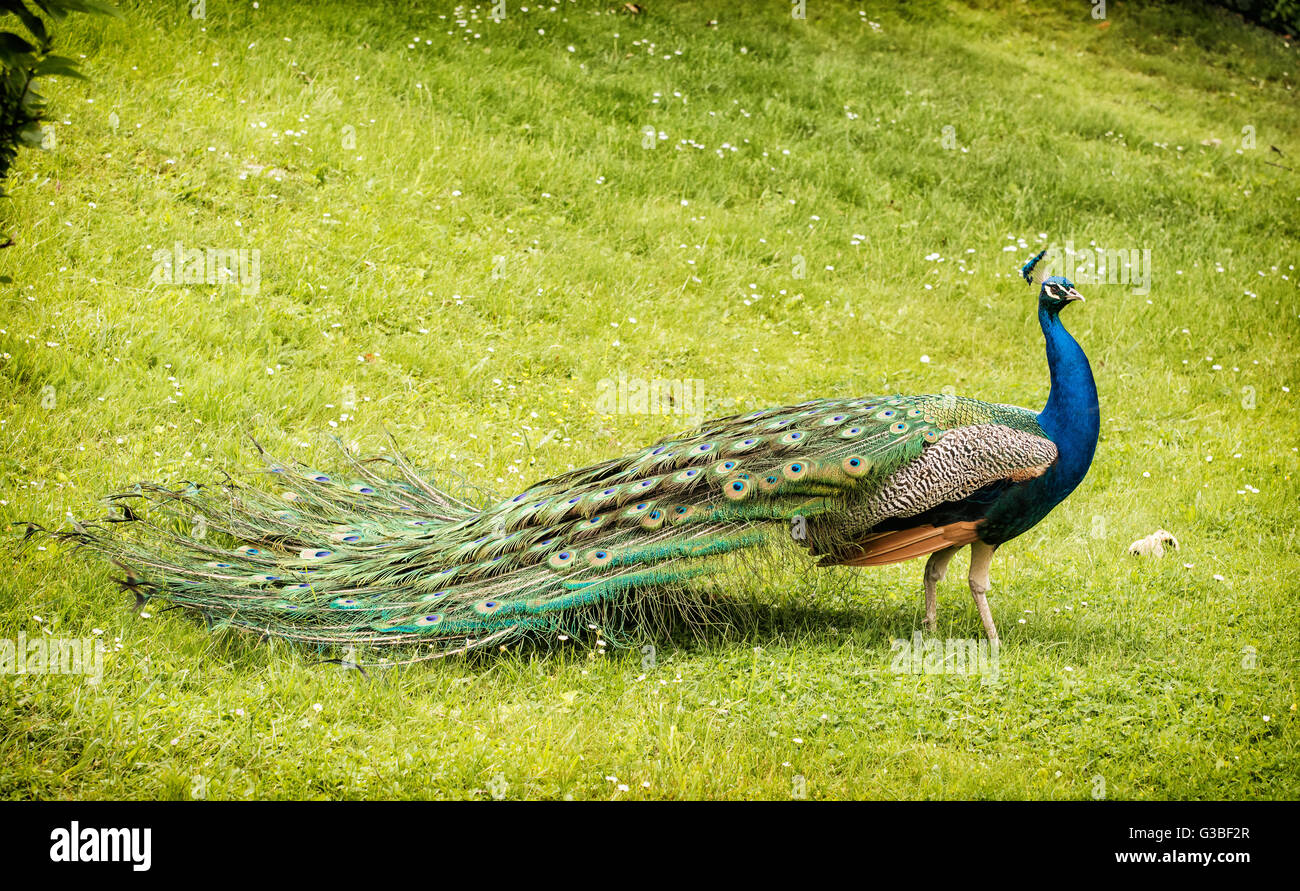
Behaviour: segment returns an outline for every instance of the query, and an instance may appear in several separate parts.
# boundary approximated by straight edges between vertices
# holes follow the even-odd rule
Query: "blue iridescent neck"
[[[1099,407],[1097,391],[1088,360],[1080,346],[1064,328],[1059,317],[1059,308],[1040,301],[1038,316],[1044,336],[1051,383],[1049,398],[1039,417],[1039,424],[1058,447],[1059,457],[1055,475],[1057,484],[1071,491],[1082,479],[1091,463],[1099,434]]]

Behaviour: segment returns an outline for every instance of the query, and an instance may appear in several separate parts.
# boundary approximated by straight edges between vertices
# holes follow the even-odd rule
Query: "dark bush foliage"
[[[1291,35],[1300,34],[1300,0],[1214,0],[1217,4],[1242,14],[1248,20],[1257,22],[1274,30]]]
[[[52,53],[53,41],[46,19],[60,21],[72,12],[82,12],[119,15],[113,7],[95,0],[31,0],[30,6],[22,0],[0,0],[0,48],[0,182],[5,178],[21,145],[40,146],[44,137],[41,124],[45,103],[44,98],[33,88],[37,79],[46,76],[82,77],[71,60]]]

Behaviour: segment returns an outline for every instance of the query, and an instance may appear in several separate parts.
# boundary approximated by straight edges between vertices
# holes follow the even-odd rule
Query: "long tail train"
[[[359,460],[347,453],[348,479],[267,459],[278,493],[228,480],[216,490],[189,482],[174,488],[144,482],[109,499],[114,511],[105,525],[77,525],[51,534],[109,558],[127,574],[122,584],[142,599],[160,597],[205,617],[210,624],[322,646],[438,645],[440,654],[506,643],[529,634],[573,631],[613,607],[649,616],[682,591],[680,583],[707,570],[710,558],[765,544],[806,524],[815,553],[835,550],[825,534],[818,552],[816,519],[843,510],[881,487],[890,474],[943,434],[912,397],[820,401],[712,421],[691,433],[617,459],[542,481],[517,496],[487,507],[475,506],[431,484],[398,455]],[[140,534],[121,534],[123,524]]]

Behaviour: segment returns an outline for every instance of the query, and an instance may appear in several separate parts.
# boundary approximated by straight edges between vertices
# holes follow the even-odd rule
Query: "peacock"
[[[969,588],[990,643],[999,641],[988,599],[990,563],[997,548],[1033,527],[1076,488],[1091,465],[1100,429],[1097,391],[1087,357],[1059,319],[1062,308],[1083,298],[1067,278],[1045,275],[1044,250],[1021,267],[1026,282],[1039,286],[1037,308],[1052,385],[1043,411],[946,395],[898,395],[822,399],[719,418],[621,457],[554,476],[496,503],[474,504],[437,486],[396,453],[360,460],[344,450],[349,472],[342,477],[267,458],[274,491],[229,480],[221,486],[141,484],[107,499],[114,509],[106,522],[53,533],[114,561],[141,603],[158,596],[217,625],[322,647],[406,646],[437,656],[508,643],[530,635],[570,633],[615,607],[646,617],[691,578],[718,568],[720,556],[790,540],[819,564],[869,568],[928,555],[924,572],[925,626],[935,629],[937,588],[957,550],[970,545]]]

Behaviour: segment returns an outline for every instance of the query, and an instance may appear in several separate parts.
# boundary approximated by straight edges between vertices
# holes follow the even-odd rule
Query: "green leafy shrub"
[[[40,146],[45,134],[41,125],[46,100],[34,89],[35,80],[45,76],[82,77],[71,59],[52,53],[53,41],[46,21],[22,0],[0,0],[0,34],[0,169],[0,182],[6,177],[21,145]],[[35,0],[30,4],[51,20],[60,21],[73,11],[118,16],[117,9],[96,0]],[[19,25],[25,33],[16,33],[7,27]]]
[[[1219,5],[1240,13],[1249,20],[1258,22],[1274,30],[1294,35],[1300,33],[1300,0],[1215,0]]]

